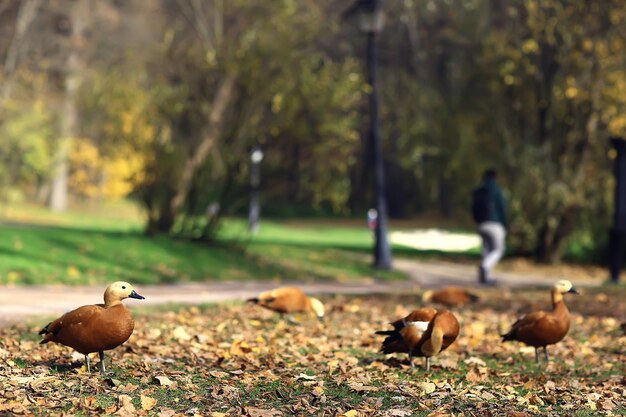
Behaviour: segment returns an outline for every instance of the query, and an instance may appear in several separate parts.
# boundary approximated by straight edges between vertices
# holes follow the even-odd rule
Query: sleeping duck
[[[299,312],[307,312],[315,315],[318,319],[322,320],[324,316],[325,312],[324,306],[321,301],[315,298],[306,296],[303,291],[298,288],[292,287],[281,287],[272,290],[263,292],[256,297],[248,299],[247,301],[261,306],[267,309],[283,314],[289,314]]]
[[[436,290],[429,290],[424,292],[422,299],[425,302],[431,302],[453,307],[461,306],[470,303],[476,302],[480,299],[478,296],[461,287],[449,286]]]
[[[407,353],[412,368],[414,368],[413,357],[425,357],[426,371],[430,371],[430,358],[437,355],[449,347],[456,339],[459,333],[459,324],[454,314],[447,310],[438,310],[431,307],[427,307],[414,310],[404,318],[391,323],[394,329],[386,331],[379,331],[375,333],[388,336],[382,343],[381,352],[386,354],[393,353]]]

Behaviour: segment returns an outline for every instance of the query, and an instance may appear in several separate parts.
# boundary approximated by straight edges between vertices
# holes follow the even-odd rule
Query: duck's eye
[[[122,289],[126,289],[126,286],[122,286]]]

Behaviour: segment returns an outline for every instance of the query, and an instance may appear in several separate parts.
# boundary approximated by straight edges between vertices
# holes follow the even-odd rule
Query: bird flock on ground
[[[104,294],[104,304],[87,305],[68,312],[47,325],[38,333],[44,336],[40,343],[55,342],[72,348],[85,356],[87,371],[91,371],[89,354],[98,352],[100,359],[100,372],[105,373],[104,352],[116,348],[128,340],[134,329],[134,322],[129,310],[121,301],[127,298],[143,299],[128,282],[117,281],[108,286]],[[414,309],[406,317],[390,322],[392,329],[376,331],[378,335],[386,336],[379,351],[386,354],[397,353],[408,354],[410,366],[414,368],[414,357],[423,357],[425,370],[430,371],[431,359],[447,349],[458,337],[460,330],[459,321],[453,312],[447,309],[428,306]],[[515,321],[508,332],[502,335],[502,341],[518,341],[535,348],[535,359],[539,364],[541,347],[547,364],[549,360],[547,346],[558,343],[566,336],[570,325],[569,313],[562,295],[577,292],[570,281],[560,280],[551,289],[552,311],[532,311]],[[297,287],[282,287],[262,293],[246,301],[289,317],[294,313],[309,313],[321,320],[325,317],[324,305],[320,300],[308,296]],[[478,301],[478,297],[465,289],[457,287],[447,287],[439,290],[427,291],[423,294],[422,302],[440,304],[451,308]]]

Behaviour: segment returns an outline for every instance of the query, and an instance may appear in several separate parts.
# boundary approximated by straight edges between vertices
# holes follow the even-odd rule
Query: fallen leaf
[[[475,357],[471,357],[463,361],[465,364],[470,365],[475,365],[483,367],[487,366],[485,361],[479,358]]]
[[[141,405],[142,409],[146,411],[150,411],[157,404],[158,400],[154,398],[142,395],[140,397]]]
[[[314,375],[309,375],[302,373],[301,373],[294,379],[298,380],[301,379],[308,380],[313,381],[311,380],[315,380],[318,378]]]
[[[386,411],[384,415],[386,416],[399,417],[405,417],[410,416],[412,415],[412,411],[399,409],[393,409]]]
[[[118,402],[120,405],[120,407],[115,414],[124,417],[131,417],[136,415],[137,413],[136,409],[132,402],[132,398],[127,395],[120,395],[118,398]]]
[[[600,408],[604,410],[610,411],[615,409],[616,408],[616,404],[611,400],[610,399],[606,399],[600,402]]]
[[[472,367],[467,373],[465,377],[469,382],[476,384],[484,381],[488,378],[488,374],[486,370],[482,370],[476,367]]]
[[[192,339],[192,337],[183,326],[177,326],[174,330],[172,334],[173,338],[179,341],[179,342],[184,341],[188,341]]]
[[[161,375],[153,377],[158,381],[159,385],[164,386],[171,386],[175,384],[175,382],[171,381],[167,376],[163,375]]]
[[[435,392],[436,388],[437,388],[435,384],[431,382],[423,382],[418,385],[423,394],[429,394]]]
[[[247,416],[252,417],[269,417],[282,416],[282,413],[280,411],[273,409],[265,409],[253,407],[245,407],[245,411]]]

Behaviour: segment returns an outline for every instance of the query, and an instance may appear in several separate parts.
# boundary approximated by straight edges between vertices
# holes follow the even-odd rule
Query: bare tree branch
[[[171,212],[175,214],[179,211],[189,192],[193,178],[199,167],[203,164],[211,150],[213,149],[223,131],[224,114],[231,102],[236,79],[235,75],[227,75],[220,85],[213,100],[206,132],[203,137],[201,142],[192,156],[187,159],[176,194],[172,200],[170,206]]]

